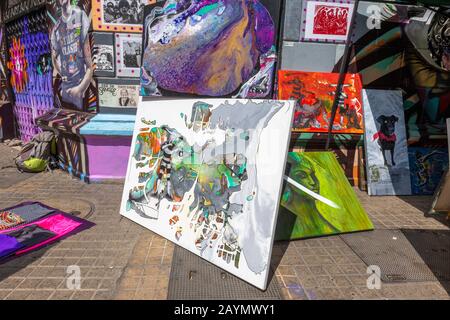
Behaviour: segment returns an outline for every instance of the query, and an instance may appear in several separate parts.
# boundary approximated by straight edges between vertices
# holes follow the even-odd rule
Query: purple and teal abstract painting
[[[143,56],[141,79],[141,94],[145,96],[188,95],[214,97],[259,98],[271,97],[273,85],[275,65],[277,58],[276,46],[280,5],[280,1],[256,0],[167,0],[146,6],[145,10]]]

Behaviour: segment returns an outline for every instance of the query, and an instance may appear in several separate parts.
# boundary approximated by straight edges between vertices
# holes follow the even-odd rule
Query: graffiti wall
[[[383,89],[402,88],[404,95],[404,106],[409,144],[430,140],[441,139],[446,136],[445,119],[450,116],[450,24],[449,11],[438,13],[423,7],[394,4],[375,4],[368,2],[362,2],[358,10],[354,43],[354,52],[349,69],[361,75],[364,88]]]

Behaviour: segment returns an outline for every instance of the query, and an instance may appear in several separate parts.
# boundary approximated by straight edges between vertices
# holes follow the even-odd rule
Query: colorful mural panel
[[[91,0],[85,0],[71,1],[67,0],[51,0],[48,6],[48,15],[52,60],[54,68],[54,80],[53,84],[55,93],[55,106],[78,110],[78,111],[97,112],[97,92],[93,78],[94,68],[92,57],[91,49],[94,43],[89,33],[90,24]]]

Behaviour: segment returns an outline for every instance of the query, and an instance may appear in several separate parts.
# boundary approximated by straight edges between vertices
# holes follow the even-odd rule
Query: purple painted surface
[[[125,178],[129,159],[132,136],[96,136],[86,135],[85,137],[87,146],[89,175],[90,180],[115,179]]]

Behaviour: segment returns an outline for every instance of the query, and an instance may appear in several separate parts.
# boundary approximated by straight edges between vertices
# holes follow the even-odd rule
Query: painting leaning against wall
[[[338,80],[340,74],[334,73],[323,73],[279,70],[278,75],[278,98],[284,100],[296,100],[296,109],[294,119],[293,130],[301,132],[327,132],[331,115],[331,108],[333,103]],[[334,133],[352,133],[363,134],[363,109],[361,95],[362,88],[360,79],[357,74],[348,74],[345,78],[342,95],[339,100],[338,111],[335,118],[332,131]]]
[[[284,187],[281,200],[281,205],[277,224],[276,239],[281,240],[297,239],[374,229],[372,223],[360,203],[335,156],[332,152],[289,152],[288,157]]]
[[[293,103],[288,101],[206,99],[202,100],[152,101],[140,101],[137,112],[136,122],[120,212],[124,216],[159,234],[229,272],[262,289],[266,287],[278,208],[293,111]]]
[[[191,96],[245,98],[271,98],[273,89],[275,65],[277,60],[277,39],[279,19],[281,7],[280,1],[256,0],[207,0],[195,1],[169,0],[145,6],[143,58],[141,76],[142,96],[186,95]]]
[[[409,165],[402,92],[398,90],[382,90],[368,89],[363,91],[363,98],[365,109],[365,134],[366,164],[368,180],[368,191],[369,195],[411,195],[411,183],[408,175],[410,169]]]
[[[408,152],[410,167],[410,171],[412,194],[417,195],[433,195],[441,180],[444,177],[449,165],[448,151],[446,148],[432,147],[409,147]]]

